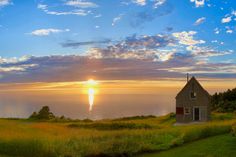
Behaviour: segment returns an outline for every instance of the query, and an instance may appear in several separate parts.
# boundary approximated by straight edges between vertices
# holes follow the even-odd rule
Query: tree
[[[49,120],[55,118],[54,114],[51,112],[50,113],[50,108],[47,106],[43,106],[42,108],[38,113],[34,112],[33,113],[29,118],[33,119],[44,120]]]

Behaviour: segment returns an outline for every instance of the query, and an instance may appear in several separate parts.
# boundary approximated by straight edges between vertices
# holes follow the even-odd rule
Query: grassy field
[[[211,122],[199,124],[182,126],[173,126],[175,119],[173,115],[168,115],[160,117],[155,117],[151,116],[147,117],[136,117],[111,120],[91,121],[87,120],[83,121],[74,121],[58,122],[54,121],[46,122],[40,122],[18,119],[0,119],[0,154],[8,156],[51,157],[62,156],[71,157],[94,156],[135,156],[139,154],[155,152],[165,150],[207,137],[230,133],[233,125],[236,121],[234,114],[214,114]]]
[[[211,137],[194,142],[178,147],[165,151],[158,153],[141,155],[140,157],[172,157],[176,156],[187,157],[231,157],[236,154],[236,137],[232,137],[232,135],[228,134],[224,134],[226,135],[222,135]]]

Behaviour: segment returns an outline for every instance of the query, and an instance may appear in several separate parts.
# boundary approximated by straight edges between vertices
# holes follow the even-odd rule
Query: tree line
[[[236,112],[236,88],[232,89],[233,90],[228,89],[227,91],[213,94],[211,98],[211,106],[213,111],[220,112]]]

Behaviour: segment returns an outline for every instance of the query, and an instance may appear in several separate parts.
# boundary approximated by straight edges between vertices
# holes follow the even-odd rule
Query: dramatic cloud
[[[202,18],[197,19],[194,24],[195,25],[199,25],[205,22],[206,20],[206,18],[204,17],[200,17]]]
[[[0,82],[46,82],[69,81],[79,81],[86,80],[91,77],[93,77],[99,80],[138,80],[142,79],[149,80],[163,78],[167,77],[170,78],[182,77],[182,74],[191,71],[192,74],[198,74],[202,76],[212,76],[217,78],[228,77],[230,76],[235,77],[236,70],[236,64],[232,63],[204,63],[200,64],[190,55],[186,55],[178,53],[172,55],[170,59],[164,62],[159,61],[143,60],[132,58],[123,59],[117,58],[94,58],[83,56],[69,55],[71,56],[57,56],[31,57],[24,61],[15,62],[15,63],[0,64]]]
[[[11,0],[0,0],[0,7],[3,7],[11,4]]]
[[[92,2],[79,0],[70,0],[65,3],[65,4],[69,6],[72,6],[80,8],[94,8],[98,7],[98,5]]]
[[[59,29],[50,28],[48,29],[41,29],[35,30],[29,34],[36,36],[47,36],[51,34],[59,33],[64,32],[68,32],[71,30],[67,29],[63,30]]]
[[[195,3],[196,8],[197,7],[201,7],[205,5],[205,0],[190,0],[190,2]]]
[[[91,41],[81,42],[71,41],[67,41],[61,44],[63,47],[68,47],[77,48],[81,46],[83,46],[94,45],[92,46],[99,44],[105,44],[111,42],[111,40],[107,39],[103,40],[97,41],[99,40],[95,41]]]
[[[208,62],[209,57],[213,57],[232,54],[233,50],[227,51],[218,51],[212,47],[200,46],[204,42],[200,40],[195,40],[196,32],[191,31],[187,32],[178,32],[171,34],[159,34],[150,36],[146,35],[142,36],[133,35],[128,37],[123,40],[110,42],[110,40],[80,42],[68,41],[62,44],[61,46],[77,48],[86,45],[93,45],[84,56],[75,55],[51,56],[44,56],[40,57],[28,56],[20,58],[0,58],[0,82],[44,82],[67,81],[73,81],[86,80],[91,77],[101,80],[130,80],[137,80],[144,79],[149,80],[168,77],[180,77],[184,73],[189,72],[203,76],[212,77],[236,77],[235,73],[236,65],[235,63],[216,63]],[[94,47],[97,43],[98,47]]]
[[[184,31],[182,32],[173,33],[172,35],[178,39],[180,44],[187,45],[191,45],[202,44],[206,42],[203,40],[197,40],[193,39],[193,36],[198,33],[195,31],[190,31],[188,32]]]

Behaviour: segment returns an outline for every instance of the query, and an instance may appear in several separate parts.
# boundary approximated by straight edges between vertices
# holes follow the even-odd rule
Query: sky
[[[89,78],[94,78],[100,80],[155,80],[179,78],[183,77],[187,73],[203,78],[226,79],[236,78],[236,1],[232,0],[127,0],[48,0],[0,0],[0,83],[37,82],[65,82],[86,80]]]

